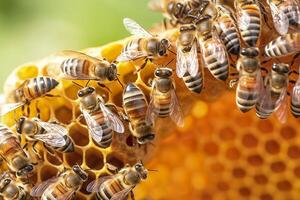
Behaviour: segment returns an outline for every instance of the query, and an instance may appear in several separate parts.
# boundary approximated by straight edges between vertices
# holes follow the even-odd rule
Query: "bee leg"
[[[47,151],[51,156],[56,156],[56,155],[53,149],[52,149],[44,143],[44,145],[43,145]]]
[[[132,190],[130,192],[130,196],[132,200],[135,200],[134,194]]]
[[[107,169],[114,174],[117,174],[119,170],[115,165],[108,163],[105,164]]]
[[[290,70],[292,71],[289,71],[288,75],[290,75],[294,73],[295,74],[299,75],[299,72],[295,70]]]
[[[296,59],[300,56],[300,52],[296,53],[298,54],[295,54],[290,65],[290,66],[294,66],[292,65],[294,64]]]
[[[62,97],[59,95],[55,95],[49,94],[45,94],[46,97]]]
[[[22,148],[22,149],[26,149],[27,151],[28,143],[26,143]]]
[[[39,142],[37,141],[35,141],[32,145],[32,149],[33,151],[37,156],[39,160],[42,160],[42,158],[38,152],[38,151],[35,146],[37,146],[35,145]]]
[[[135,73],[136,74],[142,70],[143,69],[144,69],[148,62],[148,61],[152,61],[150,60],[152,59],[146,58],[144,62],[139,69],[136,70]]]
[[[263,67],[259,68],[262,70],[260,71],[263,71],[267,73],[268,75],[269,71],[267,68]]]
[[[124,113],[122,113],[124,112],[120,113],[121,118],[125,121],[128,122],[130,122],[130,120],[128,116]]]
[[[167,30],[168,26],[167,28],[167,19],[165,17],[163,20],[164,29]]]
[[[81,114],[73,121],[77,122],[80,121],[84,118],[83,114]]]
[[[40,110],[38,106],[38,102],[37,100],[36,104],[37,118],[40,119]]]
[[[97,82],[97,84],[101,87],[106,89],[111,93],[113,92],[104,84]]]
[[[228,85],[231,90],[236,84],[237,84],[239,79],[233,79],[231,80],[230,80]]]
[[[147,82],[147,85],[150,87],[152,87],[153,79],[154,78],[149,78]]]

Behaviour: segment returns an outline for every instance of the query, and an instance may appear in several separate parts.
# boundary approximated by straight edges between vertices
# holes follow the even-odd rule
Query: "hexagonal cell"
[[[246,176],[246,172],[243,168],[239,167],[237,167],[232,170],[232,174],[234,178],[239,178],[237,179],[244,178]]]
[[[257,123],[257,127],[261,132],[262,133],[270,133],[272,132],[274,128],[272,122],[268,119],[264,120],[259,120]]]
[[[58,169],[54,167],[45,165],[46,166],[43,166],[40,172],[41,180],[42,181],[48,180],[50,178],[57,176],[58,172]]]
[[[270,154],[278,154],[280,151],[280,144],[275,140],[271,139],[271,140],[266,141],[265,147],[266,151]]]
[[[65,161],[70,167],[71,167],[76,164],[81,165],[83,161],[83,154],[81,149],[75,147],[75,151],[71,153],[65,154],[64,153]]]
[[[287,180],[282,180],[277,183],[277,188],[282,191],[289,191],[291,190],[293,186],[291,182]]]
[[[236,135],[236,134],[235,130],[231,127],[224,127],[220,130],[219,130],[218,134],[219,134],[220,139],[225,141],[234,140]]]
[[[286,168],[286,164],[284,162],[280,161],[276,161],[276,162],[271,163],[270,167],[272,171],[276,173],[280,173],[284,172]]]
[[[122,96],[123,98],[123,94],[121,90],[120,92],[115,93],[112,98],[113,101],[115,105],[116,105],[120,107],[122,106],[123,101]]]
[[[290,147],[289,145],[288,151],[287,153],[290,158],[295,159],[296,159],[300,158],[300,147],[296,145],[291,145]]]
[[[212,141],[209,141],[205,143],[203,147],[203,150],[207,155],[212,156],[216,156],[218,154],[219,150],[218,144],[216,144],[216,143]]]
[[[239,187],[239,192],[241,196],[246,197],[252,196],[251,195],[251,189],[247,187],[241,187],[240,189]]]
[[[76,193],[76,198],[74,199],[79,200],[87,200],[87,198],[83,195],[85,194],[82,194],[79,192]]]
[[[256,174],[258,175],[254,175],[254,177],[253,177],[255,182],[260,185],[264,185],[268,183],[268,177],[264,174]]]
[[[64,88],[64,92],[67,98],[72,99],[70,100],[75,100],[77,99],[77,95],[78,91],[80,88],[78,86],[74,85],[70,85],[70,86]]]
[[[104,165],[103,155],[102,152],[94,148],[91,148],[87,150],[85,156],[85,162],[87,166],[91,169],[98,170],[102,169]]]
[[[242,138],[242,143],[245,147],[249,148],[253,148],[257,146],[258,144],[258,140],[254,134],[249,132],[249,133],[244,134]]]
[[[72,120],[72,110],[66,106],[61,106],[57,108],[56,108],[54,112],[55,114],[55,118],[60,122],[64,124],[69,124]]]
[[[46,155],[46,160],[50,163],[57,166],[61,165],[63,160],[62,155],[61,153],[57,152],[56,151],[56,155],[51,155],[51,154],[47,152]]]
[[[239,159],[241,155],[240,150],[236,147],[230,147],[226,150],[225,154],[226,158],[233,161],[236,160],[238,160]]]
[[[224,192],[229,190],[230,188],[230,183],[229,183],[225,181],[220,181],[215,185],[217,185],[217,189]]]
[[[211,171],[214,173],[221,173],[225,170],[225,166],[221,163],[217,161],[212,163],[211,163],[209,167],[210,168],[210,172]]]
[[[82,126],[78,124],[74,124],[70,127],[69,131],[69,135],[73,140],[76,145],[80,146],[84,146],[88,145],[89,141],[89,135],[87,128]]]
[[[283,138],[287,140],[295,138],[297,134],[296,130],[292,127],[288,125],[283,126],[280,130],[280,134],[282,137]]]
[[[300,178],[300,166],[296,166],[294,170],[294,173],[297,178]]]
[[[16,75],[17,75],[19,79],[24,80],[31,78],[37,77],[38,73],[38,67],[34,65],[30,65],[28,66],[24,66],[18,69],[17,73],[16,71]]]
[[[114,152],[113,152],[109,154],[108,154],[106,158],[106,163],[108,163],[118,168],[119,169],[123,168],[125,164],[123,161],[123,160],[122,156],[121,156]]]
[[[262,165],[264,161],[261,155],[256,154],[254,155],[248,156],[247,160],[250,165],[257,167]]]
[[[80,192],[84,194],[90,194],[90,193],[86,191],[87,185],[94,180],[95,180],[96,176],[94,173],[89,171],[88,173],[87,171],[88,175],[88,180],[82,184],[81,189],[80,187]]]
[[[272,195],[267,193],[264,193],[260,195],[260,200],[273,200],[273,196]]]

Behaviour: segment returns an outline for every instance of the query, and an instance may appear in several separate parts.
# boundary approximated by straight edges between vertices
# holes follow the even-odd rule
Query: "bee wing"
[[[214,54],[215,56],[215,58],[219,61],[217,62],[222,63],[226,61],[227,59],[226,49],[224,45],[218,37],[217,35],[213,34],[213,42],[209,43],[207,51],[211,52],[213,56]]]
[[[116,193],[112,196],[110,200],[124,200],[129,193],[134,187],[129,187],[131,188],[128,188]]]
[[[46,122],[44,122],[38,119],[36,119],[36,121],[38,124],[39,125],[46,130],[46,132],[56,133],[62,136],[68,135],[68,130],[64,127],[58,124]]]
[[[260,90],[257,105],[259,110],[273,110],[274,108],[274,104],[271,97],[271,91],[270,84],[267,84],[265,88],[263,84],[260,85]],[[269,79],[269,77],[265,77],[268,79]]]
[[[104,114],[105,118],[107,118],[108,119],[113,130],[119,133],[124,133],[124,126],[122,122],[119,118],[118,116],[111,111],[101,102],[100,103],[100,107],[101,109]]]
[[[162,12],[164,11],[163,6],[163,4],[161,0],[150,0],[148,4],[148,6],[151,10],[155,11]]]
[[[179,78],[182,78],[187,71],[187,65],[186,56],[185,54],[187,53],[181,52],[183,51],[179,48],[177,48],[177,52],[176,67],[176,73]]]
[[[193,77],[197,76],[199,70],[198,55],[196,42],[193,43],[195,44],[193,44],[190,52],[189,53],[187,58],[186,59],[188,67],[187,65],[187,67],[189,74]]]
[[[298,24],[300,24],[300,3],[297,2],[297,0],[291,0],[291,6],[287,8],[289,9],[293,9],[294,11],[295,12],[290,12],[288,13],[292,13],[291,18]]]
[[[293,88],[291,97],[293,102],[300,103],[300,78],[299,78]]]
[[[103,176],[96,179],[88,184],[86,190],[87,191],[91,193],[95,193],[100,191],[100,186],[106,181],[115,177],[113,175],[109,175],[107,176]]]
[[[0,107],[0,114],[1,116],[5,115],[14,110],[24,105],[24,103],[20,102],[21,103],[17,103],[1,104]]]
[[[71,189],[73,190],[70,190],[62,195],[56,197],[57,200],[67,200],[71,199],[71,198],[74,194],[76,190],[75,189]]]
[[[101,142],[103,135],[103,130],[102,128],[95,119],[92,118],[92,117],[86,110],[82,109],[82,112],[83,114],[89,129],[90,133],[92,137],[97,143]]]
[[[281,94],[279,99],[278,100],[275,104],[276,108],[275,106],[275,112],[276,116],[281,123],[285,123],[287,121],[288,109],[288,104],[287,91],[285,90],[283,90]]]
[[[170,116],[171,118],[179,127],[183,127],[184,125],[183,115],[178,99],[174,89],[171,90],[171,95]]]
[[[146,118],[146,122],[149,124],[154,124],[155,119],[156,117],[155,112],[153,112],[155,108],[154,102],[154,98],[153,96],[156,90],[154,87],[151,94],[151,98],[147,109]]]
[[[251,16],[242,9],[239,4],[236,4],[235,8],[236,6],[237,19],[239,27],[242,30],[247,30],[249,28],[251,20]],[[237,2],[236,0],[235,2]]]
[[[147,53],[142,51],[138,51],[137,49],[139,48],[137,46],[138,44],[134,42],[130,43],[132,44],[127,44],[125,48],[117,58],[116,61],[119,62],[124,62],[140,58],[148,56],[147,55]]]
[[[53,177],[49,179],[34,186],[31,190],[30,195],[33,197],[38,197],[42,196],[46,189],[51,185],[57,181],[58,181],[59,177]]]
[[[38,134],[34,135],[34,138],[43,142],[53,147],[62,147],[66,145],[66,142],[63,136],[57,133],[53,132],[49,132],[42,134]]]
[[[285,13],[281,10],[279,10],[277,6],[274,3],[270,2],[269,1],[269,5],[270,7],[273,20],[274,26],[278,32],[279,34],[283,35],[287,34],[289,25],[289,20]]]
[[[129,18],[124,18],[123,21],[123,23],[128,32],[132,34],[133,35],[140,37],[146,38],[153,37],[150,33],[143,28],[135,21]]]

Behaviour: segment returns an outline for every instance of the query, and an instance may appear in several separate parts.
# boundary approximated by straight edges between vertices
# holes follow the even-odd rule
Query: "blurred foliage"
[[[0,0],[0,55],[1,65],[0,82],[2,86],[8,74],[17,66],[23,63],[44,57],[51,53],[65,49],[80,49],[103,44],[126,37],[128,34],[124,28],[122,22],[123,17],[131,17],[139,22],[147,28],[151,27],[154,23],[159,22],[162,18],[160,14],[151,12],[147,7],[148,0],[52,0],[48,1],[42,0]]]

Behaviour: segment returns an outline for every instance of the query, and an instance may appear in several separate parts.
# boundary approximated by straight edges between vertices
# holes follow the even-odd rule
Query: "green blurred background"
[[[0,0],[0,55],[1,65],[0,82],[2,86],[6,78],[15,67],[25,62],[36,60],[58,51],[65,49],[81,49],[89,47],[102,45],[108,42],[120,39],[128,35],[122,24],[123,17],[130,17],[140,22],[147,28],[151,27],[154,23],[159,22],[162,18],[160,14],[152,12],[147,8],[148,0],[47,0]]]

